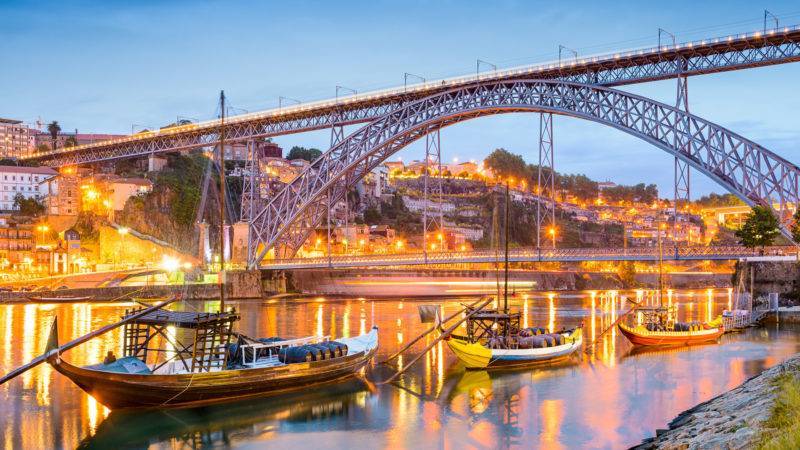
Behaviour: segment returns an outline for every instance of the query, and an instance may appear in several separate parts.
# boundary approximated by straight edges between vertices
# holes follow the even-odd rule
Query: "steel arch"
[[[328,189],[334,203],[344,195],[345,185],[336,180],[349,171],[351,183],[360,179],[394,153],[435,129],[486,115],[517,112],[544,112],[565,115],[592,121],[616,128],[646,141],[680,158],[750,204],[762,204],[775,210],[785,227],[789,218],[787,213],[797,202],[800,168],[749,140],[716,124],[668,105],[626,92],[584,84],[549,80],[492,80],[476,83],[433,95],[398,108],[367,124],[321,156],[280,192],[260,211],[251,224],[251,240],[260,250],[250,264],[255,265],[263,259],[269,249],[280,246],[283,250],[280,256],[290,256],[299,248],[324,214]]]

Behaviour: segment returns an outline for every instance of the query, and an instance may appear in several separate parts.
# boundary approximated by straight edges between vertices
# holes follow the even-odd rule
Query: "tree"
[[[741,244],[749,248],[770,246],[779,234],[779,221],[768,207],[758,205],[753,207],[742,226],[735,234]]]
[[[528,167],[521,155],[513,154],[502,148],[497,148],[485,160],[486,166],[490,168],[495,175],[502,178],[513,177],[520,179],[527,178],[529,173]]]
[[[36,146],[36,152],[39,153],[46,152],[50,150],[50,148],[45,144],[43,143]]]
[[[375,224],[380,222],[382,218],[381,214],[376,207],[370,207],[365,210],[363,214],[364,218],[364,222],[368,224]]]
[[[314,148],[307,148],[299,146],[293,146],[290,150],[286,158],[290,160],[297,159],[302,159],[307,161],[312,162],[319,158],[322,154],[321,150]]]
[[[17,193],[14,198],[14,209],[18,210],[21,215],[36,217],[45,212],[45,205],[34,197],[26,198],[22,193]]]
[[[792,224],[791,228],[792,240],[796,243],[800,243],[800,209],[798,209],[793,216],[794,223]]]
[[[54,121],[47,125],[47,129],[51,137],[52,145],[52,149],[55,150],[56,148],[56,144],[58,136],[61,130],[61,128],[57,121]]]
[[[78,142],[75,136],[69,136],[65,139],[64,144],[64,148],[74,147],[78,145]]]

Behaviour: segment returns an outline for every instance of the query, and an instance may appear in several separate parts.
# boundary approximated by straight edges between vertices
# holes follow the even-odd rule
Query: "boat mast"
[[[220,258],[219,286],[220,300],[220,311],[225,312],[225,294],[224,290],[225,280],[225,199],[226,192],[225,185],[225,157],[224,153],[225,135],[224,120],[225,122],[225,100],[224,89],[220,93],[220,120],[219,143],[219,179],[220,186],[219,191],[220,225],[219,236]]]
[[[509,264],[509,186],[506,182],[505,197],[505,225],[504,223],[505,231],[505,239],[504,246],[505,244],[504,267],[504,312],[508,315],[508,286]]]
[[[659,216],[657,228],[658,238],[659,265],[658,282],[658,289],[659,307],[663,307],[663,254],[662,235],[661,237],[662,230],[661,215],[659,211]],[[674,219],[677,220],[677,217]]]

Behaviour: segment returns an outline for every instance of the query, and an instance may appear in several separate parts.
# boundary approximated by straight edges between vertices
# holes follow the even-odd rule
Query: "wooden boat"
[[[485,343],[473,342],[466,336],[451,335],[446,341],[448,346],[468,369],[507,369],[548,365],[564,362],[582,346],[582,328],[578,327],[571,330],[554,333],[562,336],[562,344],[546,347],[530,348],[489,348]]]
[[[35,303],[64,303],[83,302],[88,301],[93,299],[93,296],[54,296],[50,297],[44,296],[28,296],[28,301]]]
[[[620,331],[630,342],[636,346],[689,345],[716,342],[724,332],[723,326],[710,326],[707,324],[700,329],[691,331],[657,330],[650,331],[644,324],[634,327],[619,322],[618,327]]]
[[[292,350],[314,349],[307,344],[329,341],[325,338],[312,337],[292,340],[240,340],[237,345],[230,342],[232,324],[240,317],[234,312],[212,314],[156,310],[124,325],[125,357],[83,367],[69,364],[60,353],[48,359],[48,363],[101,403],[111,409],[132,408],[161,408],[194,406],[305,389],[318,384],[335,382],[353,376],[370,361],[376,351],[378,343],[377,327],[358,337],[337,339],[336,343],[346,345],[346,352],[317,353],[301,362],[290,361],[286,355]],[[170,342],[172,349],[149,348],[156,335]],[[193,332],[195,338],[188,343],[178,342],[175,337]],[[51,335],[48,347],[58,346]],[[148,365],[148,355],[154,355],[156,360]]]

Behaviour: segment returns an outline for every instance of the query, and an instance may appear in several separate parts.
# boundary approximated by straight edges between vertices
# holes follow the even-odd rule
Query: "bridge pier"
[[[549,215],[549,225],[552,227],[553,241],[553,247],[555,247],[555,210],[556,204],[554,182],[555,178],[554,161],[553,130],[553,117],[552,113],[540,113],[538,170],[537,183],[537,201],[536,220],[537,228],[536,245],[537,249],[541,249],[542,229]],[[542,198],[545,188],[548,196],[545,208],[550,208],[549,214],[547,210],[542,211]]]

